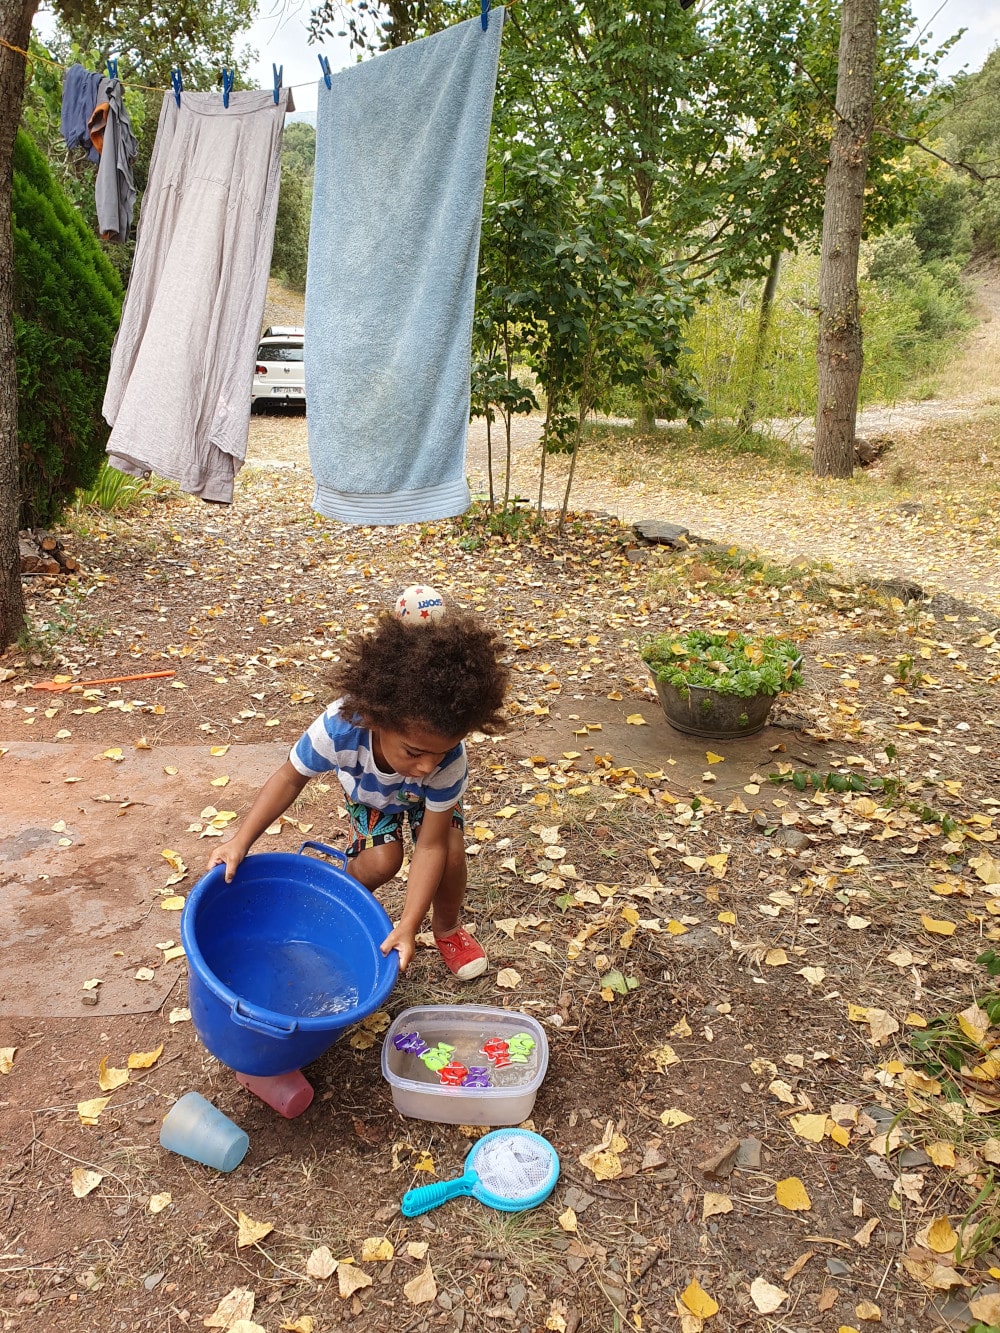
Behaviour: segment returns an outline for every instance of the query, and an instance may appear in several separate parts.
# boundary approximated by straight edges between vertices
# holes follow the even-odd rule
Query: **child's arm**
[[[444,811],[427,810],[422,821],[410,864],[403,910],[399,923],[382,943],[381,952],[386,956],[394,947],[400,955],[400,969],[405,970],[415,953],[415,936],[423,921],[443,877],[447,861],[448,841],[454,809]]]
[[[209,859],[206,869],[222,863],[226,867],[225,880],[230,883],[238,866],[261,833],[286,811],[302,791],[309,779],[287,761],[271,776],[260,790],[250,810],[236,833],[217,848]]]

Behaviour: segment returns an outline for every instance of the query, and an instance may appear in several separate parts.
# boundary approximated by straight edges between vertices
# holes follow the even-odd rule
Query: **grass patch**
[[[611,479],[621,485],[652,475],[660,475],[666,464],[710,459],[716,462],[738,459],[752,459],[764,461],[791,474],[807,473],[812,465],[810,455],[797,449],[776,435],[760,430],[746,432],[729,423],[710,423],[696,431],[688,427],[670,426],[648,433],[637,432],[634,427],[597,421],[586,423],[583,434],[585,449],[611,457]]]
[[[830,600],[829,576],[833,568],[826,562],[798,562],[792,565],[784,565],[738,547],[721,548],[712,546],[665,556],[663,562],[651,569],[648,584],[649,593],[683,603],[693,590],[733,601],[751,597],[759,598],[762,590],[794,590],[801,599],[818,604],[828,604]]]
[[[74,503],[77,513],[82,509],[95,509],[109,513],[124,512],[143,504],[147,499],[173,487],[171,483],[150,477],[146,478],[131,476],[112,467],[104,460],[97,477],[90,487],[78,491]]]

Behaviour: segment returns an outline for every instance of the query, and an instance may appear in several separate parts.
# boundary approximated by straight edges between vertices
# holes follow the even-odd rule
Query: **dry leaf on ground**
[[[395,1250],[392,1242],[386,1237],[370,1237],[363,1240],[362,1245],[361,1258],[362,1262],[389,1261],[394,1257]]]
[[[412,1304],[417,1305],[436,1300],[438,1289],[429,1259],[422,1272],[405,1284],[403,1290],[406,1299]]]
[[[237,1248],[244,1248],[255,1244],[272,1232],[274,1223],[257,1221],[240,1210],[237,1217],[238,1227]]]
[[[787,1298],[788,1293],[760,1277],[756,1277],[752,1282],[750,1288],[750,1295],[759,1313],[764,1314],[774,1313]]]
[[[203,1322],[205,1327],[229,1330],[234,1323],[240,1320],[249,1320],[253,1312],[255,1300],[255,1293],[249,1289],[236,1287],[223,1297],[213,1313],[206,1317]]]
[[[337,1265],[338,1288],[340,1297],[345,1300],[359,1290],[372,1285],[372,1278],[366,1273],[355,1265],[342,1262]]]
[[[336,1270],[337,1265],[328,1247],[324,1245],[313,1249],[306,1263],[306,1272],[308,1276],[321,1280],[329,1279]]]
[[[104,1178],[103,1174],[97,1171],[76,1167],[71,1172],[72,1191],[75,1197],[83,1198],[93,1191],[101,1182]]]

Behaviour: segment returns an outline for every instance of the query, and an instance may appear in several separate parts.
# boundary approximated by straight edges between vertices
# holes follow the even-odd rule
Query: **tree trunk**
[[[852,476],[858,395],[863,356],[857,281],[858,260],[864,209],[864,191],[873,118],[874,82],[879,0],[842,0],[835,124],[825,185],[819,297],[820,321],[817,355],[818,367],[818,406],[813,471],[816,476],[848,477]]]
[[[24,622],[24,603],[20,577],[18,536],[20,504],[19,447],[17,415],[17,371],[13,325],[14,271],[11,214],[13,150],[21,111],[25,77],[25,57],[0,45],[0,651],[16,640]],[[26,51],[38,0],[0,0],[0,39]]]
[[[486,425],[486,432],[489,500],[489,511],[493,512],[495,505],[493,463],[492,438],[491,426],[492,422],[491,405],[487,402],[485,415]]]
[[[751,364],[748,392],[739,423],[741,432],[748,433],[752,430],[756,416],[756,396],[762,369],[781,264],[781,251],[772,255],[762,294],[755,341]]]

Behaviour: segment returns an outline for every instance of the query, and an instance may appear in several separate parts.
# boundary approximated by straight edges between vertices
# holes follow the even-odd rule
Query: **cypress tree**
[[[14,315],[18,388],[18,426],[22,526],[45,525],[54,519],[79,487],[91,485],[101,467],[109,430],[101,414],[112,343],[121,317],[122,283],[98,242],[51,172],[45,158],[28,134],[19,130],[15,147],[12,203],[15,270]]]

